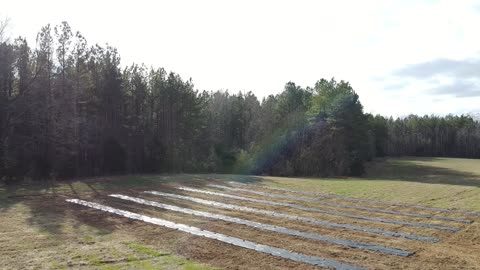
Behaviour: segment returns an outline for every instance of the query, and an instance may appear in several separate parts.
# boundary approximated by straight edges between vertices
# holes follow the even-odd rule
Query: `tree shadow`
[[[124,225],[133,224],[143,224],[142,222],[130,220],[78,205],[66,202],[65,199],[72,198],[77,198],[99,203],[121,209],[139,213],[148,209],[161,213],[166,210],[159,208],[147,207],[143,205],[109,197],[108,194],[117,193],[138,197],[139,193],[146,190],[153,190],[179,194],[184,193],[174,187],[179,185],[200,188],[213,183],[224,184],[228,181],[257,184],[273,181],[260,176],[215,174],[191,174],[187,175],[144,175],[105,177],[93,179],[85,179],[77,181],[62,181],[54,183],[27,185],[0,186],[0,214],[10,208],[21,203],[28,207],[29,216],[26,220],[27,224],[56,238],[60,243],[64,239],[75,239],[62,236],[72,232],[65,232],[64,227],[66,223],[73,223],[73,237],[79,237],[82,233],[84,225],[94,228],[104,234],[110,234],[120,229],[125,230]],[[467,172],[428,165],[429,162],[435,162],[436,158],[419,158],[411,162],[405,162],[401,159],[377,161],[368,168],[368,174],[362,179],[378,180],[407,181],[425,183],[459,185],[480,187],[480,175],[471,172]],[[153,196],[141,196],[146,199],[187,208],[191,208],[191,203],[169,198],[157,198]],[[146,240],[149,236],[148,232],[139,232]],[[415,161],[423,161],[417,165]],[[321,178],[312,178],[321,181]]]
[[[209,174],[207,175],[194,175],[194,177],[197,177],[200,181],[200,179],[221,183],[223,183],[231,181],[234,182],[246,183],[250,183],[252,184],[264,182],[266,181],[262,176],[250,175],[245,175],[223,174]]]
[[[50,193],[55,194],[56,192],[53,186],[50,182],[24,182],[22,183],[18,183],[4,184],[0,183],[0,213],[1,213],[7,210],[11,207],[26,200],[29,200],[45,196],[46,193]]]
[[[384,180],[403,181],[423,183],[455,185],[480,187],[480,175],[473,172],[464,171],[450,168],[435,166],[434,162],[440,158],[420,157],[406,159],[408,158],[393,159],[373,162],[367,169],[366,175],[361,178],[368,180]],[[417,162],[422,162],[422,164],[416,163]]]
[[[410,157],[406,158],[393,158],[378,159],[367,164],[367,173],[362,177],[352,179],[371,180],[379,180],[402,181],[422,183],[456,185],[465,186],[480,187],[480,174],[472,172],[440,167],[436,162],[442,158],[428,157]],[[234,175],[210,174],[197,176],[210,181],[217,181],[221,182],[230,181],[244,183],[264,183],[272,181],[261,176],[243,175]],[[328,181],[342,181],[353,178],[339,177],[329,177]],[[321,180],[327,178],[311,177],[294,177],[300,179],[302,178],[312,180]]]
[[[168,192],[178,192],[174,185],[179,185],[195,187],[202,187],[212,182],[204,177],[189,175],[127,175],[125,176],[118,176],[84,179],[73,181],[43,182],[27,182],[5,185],[0,184],[0,214],[2,218],[12,217],[17,211],[16,206],[22,206],[22,211],[28,211],[21,213],[29,216],[24,220],[30,226],[50,235],[57,236],[64,234],[63,227],[67,219],[73,218],[82,224],[96,227],[96,220],[91,220],[85,215],[80,215],[72,214],[72,209],[85,208],[82,206],[78,207],[64,200],[71,198],[76,198],[91,201],[122,206],[119,201],[107,195],[117,193],[134,196],[146,190],[154,190]],[[168,199],[163,202],[181,206],[188,206]],[[14,211],[10,213],[6,213],[10,209]],[[107,231],[114,230],[110,226]],[[102,229],[102,224],[97,229]],[[88,223],[83,222],[88,220]]]
[[[46,233],[53,236],[57,236],[63,234],[63,226],[65,219],[65,209],[59,201],[64,199],[56,197],[49,197],[51,198],[46,198],[24,201],[24,204],[28,206],[30,211],[30,215],[27,219],[27,221],[30,226],[38,228],[42,232]]]

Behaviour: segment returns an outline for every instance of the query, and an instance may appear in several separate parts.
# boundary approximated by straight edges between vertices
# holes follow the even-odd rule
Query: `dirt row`
[[[471,240],[480,237],[480,229],[476,222],[469,224],[441,221],[420,220],[416,218],[378,213],[366,213],[362,210],[362,214],[392,219],[405,220],[460,227],[462,231],[455,233],[429,229],[374,222],[305,211],[223,198],[214,196],[176,190],[171,187],[161,188],[161,191],[178,193],[199,198],[314,218],[334,222],[435,237],[442,239],[439,243],[429,243],[342,229],[325,227],[306,223],[239,211],[226,210],[178,199],[165,198],[146,194],[138,190],[121,192],[122,194],[139,197],[150,200],[203,211],[225,215],[332,237],[414,251],[417,253],[407,258],[350,248],[327,243],[290,236],[261,230],[233,223],[194,216],[160,209],[106,196],[108,194],[97,194],[87,199],[117,208],[164,219],[252,241],[301,253],[374,269],[437,269],[441,268],[458,269],[480,269],[477,256],[479,249],[477,242]],[[145,241],[172,248],[182,255],[229,269],[312,269],[311,266],[296,263],[236,247],[216,241],[184,234],[135,221],[131,221],[125,218],[117,218],[121,227],[126,226],[129,231],[150,236],[145,238]],[[87,220],[93,216],[98,218],[105,215],[95,210],[84,209],[80,206],[70,206]],[[286,202],[313,207],[320,206],[306,202],[279,200],[274,201]],[[350,209],[332,207],[333,210],[358,214],[361,212]],[[265,199],[255,195],[234,193],[245,197]],[[208,189],[216,192],[229,193],[223,190]],[[150,235],[154,232],[162,231],[161,235]],[[164,237],[173,234],[178,238]],[[143,229],[137,232],[139,226]],[[242,256],[248,256],[249,260]]]
[[[309,207],[342,212],[359,215],[382,218],[413,222],[418,222],[436,225],[455,227],[461,227],[466,224],[452,221],[441,220],[407,216],[376,212],[372,211],[341,207],[340,204],[358,206],[368,206],[358,202],[353,205],[353,204],[338,200],[327,200],[322,198],[322,200],[338,204],[340,205],[336,207],[312,202],[308,202],[291,199],[286,199],[267,197],[242,191],[234,191],[212,188],[208,188],[208,190],[216,192],[240,196],[249,198],[260,199],[276,202],[289,203]],[[476,217],[465,216],[457,215],[459,214],[450,215],[443,213],[434,213],[423,210],[414,211],[408,210],[409,213],[440,216],[447,216],[461,218],[465,219],[466,218],[473,219]],[[374,208],[397,211],[399,212],[408,212],[401,208],[397,207],[389,207],[375,206]],[[294,198],[302,197],[303,198],[316,199],[314,198],[296,194],[296,195],[284,193],[279,195],[287,195]],[[271,194],[276,194],[276,190],[274,192],[249,188],[248,190],[260,191]]]
[[[275,211],[287,214],[295,215],[332,222],[355,225],[372,228],[414,234],[439,238],[446,237],[452,234],[452,232],[441,230],[426,228],[422,228],[404,225],[377,222],[329,214],[300,210],[292,208],[280,206],[274,206],[266,204],[230,199],[216,196],[190,192],[176,192],[185,195],[215,201],[250,207],[265,210]],[[420,222],[424,223],[455,227],[463,229],[471,224],[466,224],[443,221],[437,221],[433,222],[424,219],[420,220],[412,217],[398,216],[389,214],[362,212],[349,209],[344,209],[320,206],[310,203],[286,201],[274,200],[278,202],[286,202],[298,205],[324,209],[371,217],[376,217],[395,220],[404,221]],[[264,199],[259,196],[253,196],[251,195],[247,198]],[[240,194],[234,194],[238,196]]]
[[[408,213],[431,215],[474,220],[479,218],[479,216],[465,213],[461,213],[462,209],[455,213],[456,209],[449,212],[437,211],[432,209],[416,208],[412,205],[411,207],[372,201],[348,197],[341,198],[341,196],[335,197],[330,196],[327,193],[327,196],[299,193],[294,192],[281,189],[270,188],[268,187],[264,188],[260,185],[248,185],[229,183],[228,185],[222,184],[222,185],[231,187],[263,192],[296,197],[301,197],[311,199],[315,199],[340,204],[358,206],[363,206],[381,209],[390,210]],[[361,201],[354,201],[356,200],[363,200]]]

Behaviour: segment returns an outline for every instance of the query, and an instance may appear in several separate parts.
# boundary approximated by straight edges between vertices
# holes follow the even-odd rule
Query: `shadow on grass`
[[[363,178],[366,180],[378,180],[403,181],[423,183],[467,186],[480,187],[480,174],[475,174],[477,173],[447,168],[439,167],[439,165],[434,163],[438,159],[434,158],[410,158],[408,159],[396,159],[373,162],[367,170],[367,174]]]
[[[12,246],[25,245],[25,251],[32,252],[37,248],[47,249],[53,253],[65,253],[61,263],[70,267],[87,264],[92,268],[100,268],[109,266],[109,262],[104,262],[103,255],[91,257],[90,251],[97,248],[92,246],[83,250],[69,250],[65,247],[81,247],[98,243],[101,248],[100,253],[104,252],[108,261],[112,257],[120,257],[120,261],[125,261],[130,267],[141,265],[136,263],[148,255],[148,259],[160,256],[155,248],[148,250],[142,245],[147,244],[155,247],[159,245],[161,249],[181,254],[177,249],[176,230],[166,229],[162,227],[137,221],[66,202],[67,198],[77,198],[125,210],[160,218],[171,219],[173,212],[168,213],[163,209],[109,197],[109,194],[115,193],[139,197],[187,208],[191,208],[191,204],[168,198],[157,198],[140,195],[144,190],[155,190],[167,192],[179,192],[174,186],[178,185],[202,188],[205,185],[214,182],[199,175],[139,175],[135,176],[120,176],[72,181],[46,182],[26,182],[13,185],[0,185],[0,232],[7,232],[1,240],[6,240],[7,247],[10,242]],[[166,268],[186,267],[195,263],[174,256],[158,263],[166,263]],[[129,244],[137,244],[132,248],[123,248],[121,253],[114,253],[118,250],[110,245],[110,241],[119,241],[113,236],[125,236]],[[23,237],[19,239],[15,238],[18,233]],[[24,244],[18,244],[21,240]]]
[[[437,184],[457,185],[464,186],[480,187],[480,173],[476,173],[472,172],[440,167],[441,166],[438,162],[442,158],[428,157],[410,157],[406,158],[397,158],[377,160],[367,164],[367,173],[359,179],[368,180],[378,180],[401,181],[424,183]],[[230,181],[246,183],[256,183],[267,182],[268,180],[259,176],[241,175],[223,175],[219,174],[215,175],[202,176],[206,179],[213,181]],[[339,177],[329,177],[329,181],[336,180],[343,181],[347,179],[355,180],[353,178]],[[303,178],[313,180],[317,179],[322,181],[322,178],[316,177],[294,177],[297,178]],[[480,161],[477,163],[480,165]]]
[[[106,177],[73,181],[53,182],[0,186],[0,219],[12,217],[16,212],[4,213],[19,204],[25,205],[30,213],[26,219],[27,224],[51,235],[58,238],[60,242],[69,239],[75,241],[82,232],[82,224],[96,229],[100,234],[110,234],[118,230],[123,230],[127,232],[140,228],[137,232],[131,232],[146,242],[153,239],[160,239],[164,236],[156,232],[169,233],[168,229],[158,230],[154,228],[147,230],[136,226],[144,223],[120,217],[66,202],[66,198],[79,198],[138,213],[154,211],[160,216],[164,210],[150,206],[146,207],[142,205],[108,197],[109,194],[118,193],[137,197],[141,191],[150,190],[184,193],[173,188],[174,184],[199,188],[212,183],[223,183],[230,181],[249,183],[258,183],[268,181],[259,176],[210,174],[192,174],[188,175],[146,175]],[[410,159],[406,160],[399,159],[374,162],[368,169],[368,175],[363,179],[374,180],[385,180],[472,186],[480,187],[480,175],[469,172],[443,168],[434,166],[435,158],[420,158],[415,160]],[[183,207],[189,208],[192,204],[169,198],[161,198],[150,196],[141,196],[147,199]],[[73,237],[71,232],[65,232],[64,228],[66,223],[73,224]]]
[[[139,175],[131,176],[127,175],[86,179],[74,181],[42,182],[25,182],[17,184],[0,185],[0,218],[8,218],[14,216],[19,206],[28,208],[28,216],[26,220],[29,226],[35,227],[41,231],[51,235],[59,236],[64,233],[63,227],[67,219],[72,219],[71,210],[82,208],[66,202],[65,199],[72,198],[77,198],[100,203],[111,206],[122,206],[118,200],[107,196],[113,193],[118,193],[135,196],[146,190],[152,190],[172,192],[179,192],[173,188],[173,184],[200,188],[215,180],[197,175]],[[96,227],[96,219],[90,221],[87,216],[82,218],[72,215],[76,220],[87,225]],[[108,232],[116,228],[106,228]],[[171,203],[184,207],[176,202]],[[104,229],[102,224],[98,229]],[[8,212],[9,208],[13,211]]]
[[[27,222],[32,226],[53,235],[62,234],[62,227],[72,209],[80,209],[64,201],[68,198],[78,198],[97,202],[112,206],[116,205],[121,206],[121,202],[106,195],[116,193],[135,196],[146,190],[152,190],[179,193],[184,193],[173,188],[178,185],[200,188],[212,183],[223,183],[230,181],[249,183],[258,183],[269,181],[260,176],[215,174],[180,174],[178,175],[135,175],[104,177],[72,181],[22,183],[18,185],[0,185],[0,215],[20,203],[29,208],[30,214]],[[480,174],[440,167],[436,158],[413,158],[403,159],[399,158],[372,162],[367,169],[367,175],[360,179],[374,180],[405,181],[423,183],[456,185],[480,187]],[[188,204],[183,205],[182,201],[163,198],[163,202],[188,208]],[[96,220],[89,220],[89,225],[94,225]],[[346,178],[338,178],[340,182]],[[320,178],[308,178],[320,180]],[[84,222],[87,218],[79,221]]]
[[[197,179],[201,179],[223,183],[227,181],[230,181],[244,183],[253,183],[251,184],[259,183],[267,181],[266,180],[260,176],[250,175],[244,175],[222,174],[209,174],[207,175],[197,175],[195,176],[199,178]]]

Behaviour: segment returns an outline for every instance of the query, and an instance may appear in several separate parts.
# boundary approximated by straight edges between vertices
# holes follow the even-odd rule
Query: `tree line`
[[[81,33],[73,31],[65,21],[54,27],[47,25],[38,33],[35,46],[31,47],[23,37],[8,42],[0,32],[0,180],[17,181],[27,178],[34,179],[66,178],[131,173],[215,172],[293,176],[362,175],[365,162],[379,156],[394,155],[450,156],[476,158],[480,157],[480,124],[468,116],[385,118],[364,113],[359,97],[348,82],[320,79],[314,86],[303,88],[289,81],[282,92],[259,100],[253,93],[231,93],[227,91],[198,91],[191,80],[184,80],[176,73],[135,64],[121,68],[118,50],[110,46],[89,45]]]
[[[464,115],[458,116],[448,115],[444,117],[434,116],[424,116],[410,115],[404,118],[386,118],[378,115],[374,117],[370,115],[370,122],[373,128],[376,139],[376,154],[382,156],[423,156],[446,157],[473,158],[480,158],[480,124],[471,117]]]

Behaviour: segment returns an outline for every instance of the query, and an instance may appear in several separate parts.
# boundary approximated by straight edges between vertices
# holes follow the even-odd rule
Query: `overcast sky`
[[[187,78],[191,77],[199,90],[212,90],[227,89],[233,92],[250,91],[261,97],[280,92],[286,82],[292,81],[302,86],[313,86],[318,79],[333,77],[349,81],[358,93],[367,112],[389,115],[462,113],[480,111],[480,1],[434,1],[430,0],[370,1],[278,1],[177,0],[173,1],[79,1],[38,1],[0,0],[0,15],[11,19],[11,36],[25,35],[32,43],[41,26],[68,21],[73,29],[81,31],[90,43],[108,43],[118,49],[122,57],[122,66],[134,62],[167,69]]]

